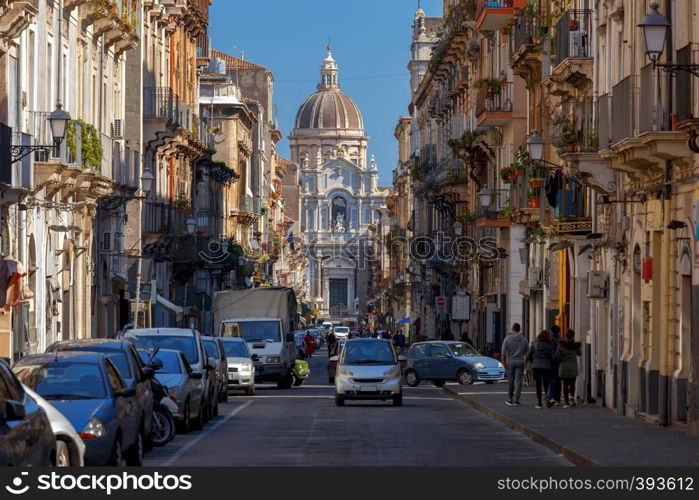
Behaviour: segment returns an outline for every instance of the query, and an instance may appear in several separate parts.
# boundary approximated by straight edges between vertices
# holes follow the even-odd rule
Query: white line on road
[[[168,461],[161,465],[163,467],[168,467],[181,458],[188,450],[202,439],[210,434],[223,424],[227,422],[238,413],[255,401],[251,400],[236,408],[229,413],[220,420],[216,422],[205,431],[198,435],[197,438],[189,442],[184,446],[178,450],[176,454],[171,457]]]
[[[301,399],[332,399],[335,397],[331,395],[268,395],[264,396],[260,395],[256,395],[254,399],[276,399],[280,398]],[[402,399],[419,400],[451,401],[455,400],[453,398],[445,397],[417,397],[403,396],[405,397]]]

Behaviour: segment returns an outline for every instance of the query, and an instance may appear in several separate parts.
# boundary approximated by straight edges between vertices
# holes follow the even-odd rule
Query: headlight
[[[240,366],[240,371],[251,371],[253,365],[250,363],[242,363]]]
[[[479,362],[480,363],[475,363],[475,368],[480,369],[486,368],[484,364]]]
[[[98,419],[93,417],[93,418],[89,420],[83,429],[80,433],[80,437],[84,439],[99,438],[106,434],[106,429],[103,423]]]
[[[383,373],[384,376],[398,375],[400,373],[400,369],[399,366],[396,366],[388,370]]]
[[[280,357],[268,356],[267,359],[267,363],[279,363],[281,362],[281,358]]]
[[[503,364],[500,362],[498,362],[498,368],[504,368]]]
[[[338,374],[349,377],[352,377],[353,375],[354,374],[350,371],[344,368],[340,367],[338,370]]]

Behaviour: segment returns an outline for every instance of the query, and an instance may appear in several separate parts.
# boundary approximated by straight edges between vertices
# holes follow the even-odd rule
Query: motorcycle
[[[151,379],[151,389],[153,396],[153,416],[151,425],[153,438],[152,440],[153,446],[158,447],[164,446],[174,438],[176,433],[176,425],[172,414],[177,414],[178,408],[176,401],[170,397],[167,387],[162,384],[155,377]],[[150,355],[150,359],[148,365],[156,371],[162,367],[162,361],[155,358],[160,348],[156,348]]]

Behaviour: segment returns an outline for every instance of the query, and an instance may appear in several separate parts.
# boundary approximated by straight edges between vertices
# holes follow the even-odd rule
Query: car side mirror
[[[121,391],[116,393],[115,396],[121,398],[128,398],[133,397],[137,394],[136,393],[135,389],[131,388]]]
[[[191,372],[187,375],[192,379],[199,380],[203,378],[203,374],[200,372]]]
[[[8,400],[5,405],[5,419],[9,421],[21,420],[26,417],[26,410],[25,405],[21,403],[16,401]]]
[[[208,359],[207,357],[207,364],[205,365],[205,369],[210,370],[214,370],[216,367],[216,363],[214,359],[214,358],[209,357]]]
[[[333,356],[329,358],[329,361],[334,362],[338,362],[339,360],[339,356]]]
[[[407,357],[403,355],[399,355],[397,359],[399,363],[400,362],[407,361]]]
[[[155,376],[155,369],[152,367],[148,366],[143,368],[143,376],[142,380],[150,380],[154,378]]]
[[[260,358],[259,357],[257,354],[252,354],[251,356],[251,360],[254,362],[259,361]]]

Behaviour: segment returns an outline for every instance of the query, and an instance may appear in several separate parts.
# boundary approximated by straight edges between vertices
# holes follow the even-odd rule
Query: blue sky
[[[381,185],[390,185],[397,158],[397,144],[393,134],[398,117],[408,115],[409,87],[407,64],[410,57],[411,27],[418,0],[246,0],[212,0],[209,31],[215,49],[237,56],[244,50],[245,59],[265,66],[273,72],[275,79],[275,98],[279,111],[279,125],[285,137],[279,147],[279,154],[288,157],[288,144],[286,136],[290,133],[298,106],[314,91],[319,79],[319,68],[326,54],[325,46],[330,38],[334,56],[340,69],[339,80],[342,90],[354,100],[362,111],[367,133],[370,137],[369,155],[375,154],[380,169],[379,180]],[[439,16],[442,0],[422,0],[422,7],[428,16]]]

